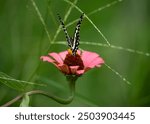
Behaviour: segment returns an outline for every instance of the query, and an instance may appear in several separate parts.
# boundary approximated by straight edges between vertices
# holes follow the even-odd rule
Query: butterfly
[[[82,13],[79,19],[75,28],[74,34],[73,37],[70,37],[68,33],[64,23],[61,18],[59,14],[57,14],[60,22],[62,26],[62,28],[65,34],[68,45],[70,48],[72,52],[72,55],[75,56],[78,49],[80,38],[80,33],[79,35],[80,31],[80,26],[84,16],[84,13]]]

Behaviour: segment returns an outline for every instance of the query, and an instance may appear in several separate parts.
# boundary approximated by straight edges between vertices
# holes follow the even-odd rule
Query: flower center
[[[83,62],[80,55],[78,54],[77,53],[74,57],[70,51],[69,49],[68,52],[68,53],[65,58],[64,63],[65,64],[69,66],[79,66],[78,70],[83,70],[84,68]]]

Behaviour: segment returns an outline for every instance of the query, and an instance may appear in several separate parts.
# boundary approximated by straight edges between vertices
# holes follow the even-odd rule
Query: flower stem
[[[22,97],[26,94],[30,96],[33,95],[38,94],[43,95],[54,100],[55,101],[61,104],[67,104],[71,103],[74,97],[75,91],[75,81],[73,80],[67,80],[69,81],[69,85],[71,93],[71,95],[67,98],[61,98],[52,94],[50,94],[47,92],[40,90],[33,90],[19,95],[10,101],[1,106],[2,107],[7,107],[11,105],[21,99],[22,99]]]

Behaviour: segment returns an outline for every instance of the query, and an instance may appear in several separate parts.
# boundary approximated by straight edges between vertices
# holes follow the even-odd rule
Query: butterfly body
[[[72,55],[75,56],[78,49],[80,38],[80,33],[79,35],[80,31],[80,26],[83,19],[84,13],[81,14],[83,15],[81,15],[79,20],[75,28],[75,31],[73,37],[70,37],[65,26],[65,25],[62,20],[60,16],[58,14],[58,17],[64,31],[68,45],[72,52]]]

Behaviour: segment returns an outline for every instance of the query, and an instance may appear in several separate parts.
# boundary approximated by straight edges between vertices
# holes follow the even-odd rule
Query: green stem
[[[19,95],[10,101],[1,106],[2,107],[7,107],[11,105],[21,99],[22,99],[25,94],[29,95],[29,96],[37,94],[43,95],[54,100],[55,101],[61,104],[67,104],[71,103],[74,97],[75,91],[75,81],[73,80],[68,80],[69,82],[70,92],[71,90],[71,95],[67,98],[61,98],[52,94],[50,94],[47,92],[40,90],[33,90]]]

